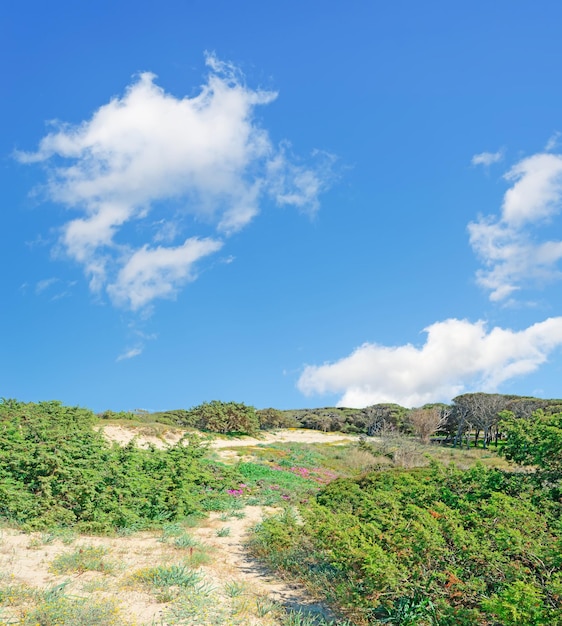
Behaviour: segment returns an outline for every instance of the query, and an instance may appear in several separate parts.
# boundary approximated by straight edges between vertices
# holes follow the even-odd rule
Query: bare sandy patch
[[[216,436],[213,440],[211,434],[206,433],[202,436],[210,439],[210,448],[217,449],[239,447],[263,444],[292,442],[305,444],[318,443],[327,443],[332,445],[345,444],[359,439],[359,435],[353,435],[305,429],[284,429],[272,432],[265,432],[258,437],[243,436],[239,437],[224,437]],[[135,438],[139,447],[146,447],[152,445],[160,450],[176,444],[187,431],[179,429],[166,430],[160,435],[149,434],[147,427],[135,426],[115,425],[108,424],[99,427],[108,441],[115,442],[121,445],[127,445]]]
[[[303,588],[278,580],[249,555],[245,547],[249,529],[276,510],[268,507],[246,506],[237,517],[214,513],[194,528],[171,525],[175,533],[166,535],[166,531],[142,532],[123,537],[78,536],[71,542],[42,533],[25,534],[12,529],[3,530],[0,546],[0,585],[45,591],[61,585],[70,596],[115,602],[119,606],[124,624],[146,625],[175,623],[177,615],[184,616],[182,623],[204,626],[208,623],[243,624],[250,626],[274,626],[281,623],[282,607],[330,616],[329,611],[309,596]],[[183,567],[196,570],[200,579],[190,595],[164,589],[157,591],[137,583],[144,574],[158,567]],[[53,572],[53,562],[62,555],[75,555],[92,547],[103,548],[104,557],[111,566],[107,571],[71,571],[61,574]],[[209,561],[191,568],[186,565],[195,548],[183,544],[179,548],[178,533],[180,537],[188,536],[209,551]],[[0,623],[17,622],[27,604],[0,607]]]

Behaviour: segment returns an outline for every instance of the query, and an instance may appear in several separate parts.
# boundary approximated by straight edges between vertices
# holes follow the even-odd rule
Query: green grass
[[[116,604],[107,600],[100,600],[93,598],[84,599],[80,598],[72,598],[62,595],[58,595],[39,602],[35,607],[26,612],[20,622],[20,626],[121,626],[128,624],[123,619]]]
[[[172,565],[170,566],[159,566],[140,569],[133,573],[130,579],[133,582],[138,582],[153,587],[162,588],[175,586],[178,587],[191,587],[201,581],[201,575],[185,565]]]
[[[194,548],[200,545],[198,541],[188,534],[184,533],[174,539],[173,545],[177,548],[182,549],[190,548]]]
[[[0,586],[0,606],[17,606],[33,600],[37,597],[38,591],[26,585],[19,583],[8,583]]]
[[[224,588],[226,595],[232,598],[240,596],[247,592],[247,585],[246,583],[233,580],[225,583]]]
[[[116,563],[106,558],[108,552],[106,548],[85,545],[76,548],[73,552],[59,554],[51,563],[50,569],[54,574],[81,573],[88,571],[98,571],[104,573],[111,573],[115,571],[116,567]]]

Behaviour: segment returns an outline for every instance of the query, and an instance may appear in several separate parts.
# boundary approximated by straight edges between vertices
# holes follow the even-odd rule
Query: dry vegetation
[[[299,589],[275,580],[245,553],[243,543],[248,529],[261,520],[263,513],[274,512],[258,506],[250,506],[224,514],[213,513],[208,518],[166,525],[159,531],[112,537],[78,536],[70,532],[25,534],[13,529],[3,529],[0,547],[0,598],[2,602],[1,624],[53,626],[59,624],[109,625],[188,624],[203,626],[209,624],[272,625],[286,623],[287,608],[315,613],[325,610]]]

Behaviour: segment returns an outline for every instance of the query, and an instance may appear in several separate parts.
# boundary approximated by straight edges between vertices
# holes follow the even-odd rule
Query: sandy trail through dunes
[[[98,601],[115,602],[127,623],[139,626],[165,626],[176,623],[173,618],[173,601],[163,600],[147,589],[130,584],[131,576],[147,568],[181,563],[189,552],[189,548],[178,549],[173,536],[164,541],[162,531],[141,532],[125,537],[77,536],[69,542],[40,533],[26,534],[13,529],[3,529],[0,543],[0,583],[13,589],[22,587],[44,591],[64,584],[64,593],[76,598],[81,597]],[[217,622],[217,613],[211,614],[208,622],[203,613],[184,623],[202,626],[220,623],[224,626],[243,624],[247,626],[278,626],[281,622],[280,609],[276,607],[333,617],[327,608],[310,597],[304,588],[278,579],[249,555],[245,545],[249,530],[266,516],[276,513],[274,508],[258,506],[247,506],[243,509],[244,517],[223,519],[220,513],[213,513],[197,527],[187,529],[188,534],[209,549],[210,560],[196,570],[201,574],[202,583],[210,589],[208,597],[203,599],[211,608],[224,612],[224,621]],[[55,574],[52,569],[53,561],[62,554],[75,554],[90,547],[101,548],[105,551],[104,561],[116,564],[112,572],[82,571]],[[17,623],[25,608],[25,602],[19,607],[17,603],[0,606],[0,624]],[[239,586],[241,596],[234,598],[228,593],[234,583]],[[272,607],[267,613],[260,614],[259,605]],[[220,530],[229,529],[228,535],[221,535]]]
[[[235,438],[229,438],[217,437],[211,441],[210,447],[216,449],[249,446],[272,443],[294,442],[307,444],[316,443],[343,444],[358,440],[358,436],[304,429],[283,429],[273,432],[266,432],[258,438],[246,436]],[[127,444],[136,437],[139,446],[144,447],[151,445],[161,449],[176,443],[183,437],[184,431],[177,429],[166,430],[159,436],[152,433],[150,428],[136,427],[128,427],[121,425],[114,425],[108,424],[100,428],[107,439],[123,445]]]

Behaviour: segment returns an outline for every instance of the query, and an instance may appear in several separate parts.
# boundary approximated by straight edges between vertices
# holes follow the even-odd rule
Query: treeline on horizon
[[[442,442],[458,446],[482,443],[485,448],[492,442],[497,443],[502,436],[501,424],[508,416],[517,419],[530,419],[537,411],[549,416],[562,412],[562,399],[543,399],[535,397],[475,392],[460,395],[453,399],[451,404],[439,403],[427,404],[422,407],[410,409],[391,403],[381,403],[358,409],[354,408],[328,407],[307,409],[281,410],[273,408],[259,409],[243,403],[215,401],[207,402],[189,409],[178,409],[151,413],[141,410],[130,412],[115,412],[110,410],[97,414],[100,419],[120,419],[153,421],[175,426],[225,434],[241,434],[254,435],[260,431],[281,428],[302,428],[371,436],[390,430],[409,435],[417,435],[426,443],[433,434]]]

